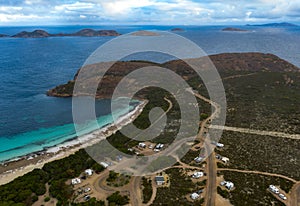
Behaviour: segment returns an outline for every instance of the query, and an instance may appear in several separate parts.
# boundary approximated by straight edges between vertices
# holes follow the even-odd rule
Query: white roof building
[[[229,162],[229,158],[225,157],[222,157],[221,159],[224,163],[228,163]]]
[[[100,166],[101,165],[105,168],[107,168],[109,165],[105,162],[100,162]]]
[[[231,182],[226,182],[225,187],[229,190],[233,189],[234,188],[234,184]]]
[[[219,184],[222,186],[224,186],[229,190],[230,190],[234,188],[234,183],[233,183],[229,181],[223,181]]]
[[[144,143],[140,143],[139,142],[138,147],[142,148],[146,148],[146,144]]]
[[[91,169],[86,169],[85,172],[86,175],[91,176],[93,174],[93,170]]]
[[[190,197],[191,197],[192,200],[195,200],[199,198],[200,196],[200,195],[196,193],[192,193]]]
[[[72,185],[80,184],[81,182],[82,181],[78,178],[75,178],[71,180]]]
[[[194,159],[196,163],[198,163],[202,162],[204,158],[202,157],[197,157]]]
[[[194,178],[199,178],[204,176],[204,173],[202,172],[196,172],[191,176]]]

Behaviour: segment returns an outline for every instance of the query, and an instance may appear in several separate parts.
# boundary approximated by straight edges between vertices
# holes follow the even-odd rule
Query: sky
[[[286,22],[290,22],[295,23],[300,22],[300,0],[197,0],[101,0],[7,0],[0,0],[0,26],[27,25],[107,25],[129,25],[140,24],[163,25],[235,25],[249,23]]]

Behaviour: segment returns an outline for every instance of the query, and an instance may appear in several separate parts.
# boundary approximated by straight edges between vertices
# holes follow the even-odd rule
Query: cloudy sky
[[[13,25],[54,25],[77,24],[120,24],[161,24],[166,25],[171,24],[176,25],[195,25],[224,24],[240,24],[258,22],[256,23],[273,22],[280,22],[287,21],[296,23],[300,21],[300,0],[196,0],[98,0],[4,0],[0,0],[0,25],[8,26]]]

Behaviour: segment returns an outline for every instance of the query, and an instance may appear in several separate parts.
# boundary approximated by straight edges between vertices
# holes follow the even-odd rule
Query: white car
[[[89,188],[87,188],[84,190],[85,192],[86,193],[92,190],[90,189],[92,188],[87,187]]]
[[[279,196],[281,199],[286,200],[287,198],[285,195],[280,193]]]

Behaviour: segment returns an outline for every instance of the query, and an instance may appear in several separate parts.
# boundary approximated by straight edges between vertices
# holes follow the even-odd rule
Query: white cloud
[[[64,23],[72,22],[81,23],[88,22],[91,20],[100,24],[104,22],[123,23],[145,23],[150,22],[154,24],[192,24],[238,22],[244,23],[250,21],[274,21],[289,20],[293,21],[300,20],[300,0],[241,0],[237,1],[229,0],[203,0],[199,1],[193,0],[50,0],[11,0],[13,1],[0,2],[0,24],[5,24],[8,22],[16,23],[25,22],[31,23],[35,21],[39,22],[43,21],[59,23],[60,21]]]

